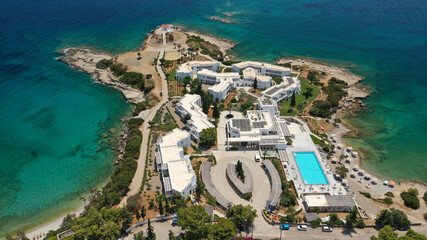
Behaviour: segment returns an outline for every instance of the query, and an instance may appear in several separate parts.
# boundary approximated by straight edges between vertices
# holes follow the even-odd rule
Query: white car
[[[260,162],[260,158],[261,160],[260,155],[256,154],[254,158],[255,160],[255,162]]]
[[[327,226],[323,226],[322,229],[323,232],[332,232],[333,231],[331,227]]]
[[[297,228],[299,231],[307,231],[307,225],[298,225]]]

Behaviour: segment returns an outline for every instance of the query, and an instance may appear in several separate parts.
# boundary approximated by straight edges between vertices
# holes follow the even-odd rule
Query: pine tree
[[[150,220],[149,218],[148,220],[147,235],[146,240],[156,240],[156,234],[154,233],[154,229],[151,225]]]
[[[255,78],[253,86],[254,89],[257,89],[257,79]]]
[[[295,91],[292,95],[291,100],[291,104],[289,105],[294,106],[296,105],[296,101],[295,97],[296,99],[295,95]]]
[[[140,217],[140,212],[137,208],[136,213],[136,219],[139,220],[141,216]]]
[[[164,213],[163,201],[161,200],[158,201],[159,205],[159,209],[160,215],[163,215]]]
[[[217,104],[214,104],[213,112],[213,116],[216,120],[217,119],[220,117],[220,114]]]
[[[141,213],[141,217],[144,219],[146,215],[146,210],[145,206],[146,205],[142,206]]]

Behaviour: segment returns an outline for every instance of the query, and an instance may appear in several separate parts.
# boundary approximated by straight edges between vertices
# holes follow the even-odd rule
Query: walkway
[[[141,188],[143,178],[144,174],[145,165],[147,152],[148,138],[150,131],[148,122],[150,122],[154,117],[156,113],[161,107],[164,104],[168,101],[168,91],[166,78],[161,68],[160,63],[160,59],[164,56],[164,52],[165,51],[161,50],[159,56],[156,67],[162,81],[162,93],[163,97],[161,101],[154,106],[150,111],[143,124],[139,129],[141,132],[143,137],[142,142],[140,148],[140,155],[137,161],[138,163],[137,167],[136,172],[129,187],[128,193],[123,197],[121,201],[118,205],[118,207],[123,207],[126,203],[128,197],[134,195],[138,194]]]
[[[231,205],[232,207],[233,203],[226,199],[217,189],[213,183],[211,177],[211,172],[210,174],[211,169],[211,165],[212,163],[208,161],[206,161],[202,163],[201,168],[201,176],[202,180],[205,185],[207,192],[214,197],[215,197],[218,204],[225,209],[228,209]]]

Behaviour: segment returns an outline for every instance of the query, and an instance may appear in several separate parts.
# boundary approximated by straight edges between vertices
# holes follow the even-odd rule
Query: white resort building
[[[255,148],[261,151],[273,152],[280,158],[281,164],[287,179],[293,181],[298,195],[307,211],[313,211],[313,209],[318,207],[322,211],[350,211],[354,205],[353,198],[349,195],[341,184],[335,180],[330,167],[313,142],[310,135],[312,134],[307,126],[299,120],[295,118],[285,117],[281,117],[277,107],[277,102],[265,97],[261,97],[258,101],[257,105],[260,110],[247,111],[246,117],[240,119],[236,118],[230,119],[226,126],[226,140],[225,144],[228,148],[232,147]]]
[[[216,61],[191,61],[183,64],[179,65],[176,71],[176,78],[177,80],[181,80],[185,78],[186,77],[195,78],[197,72],[201,70],[206,69],[216,72],[219,68],[220,64],[220,62]]]
[[[278,75],[283,77],[284,76],[290,76],[291,74],[291,69],[286,67],[279,66],[267,63],[258,62],[254,61],[245,61],[243,62],[237,63],[232,65],[232,67],[233,71],[238,72],[247,68],[253,68],[256,72],[257,75]]]
[[[295,91],[295,94],[301,94],[301,83],[299,79],[295,77],[283,77],[283,82],[277,85],[275,85],[262,92],[261,95],[262,96],[269,98],[277,102],[277,103],[290,98]]]
[[[210,128],[214,126],[209,120],[207,115],[202,111],[201,104],[201,96],[194,94],[185,94],[176,105],[176,110],[177,114],[179,114],[181,118],[185,118],[187,114],[191,117],[186,123],[186,127],[190,132],[191,136],[198,142],[200,135],[204,129]]]
[[[240,76],[238,73],[232,72],[219,73],[206,69],[197,72],[197,77],[202,83],[214,85],[208,88],[209,93],[213,96],[213,99],[217,99],[221,100],[226,98],[228,94],[235,85],[235,81],[236,82],[240,80]]]
[[[250,61],[241,62],[232,65],[233,72],[225,72],[219,73],[217,72],[220,66],[220,63],[216,61],[192,61],[180,65],[176,72],[176,79],[180,80],[186,77],[197,78],[203,83],[212,85],[208,90],[214,99],[224,100],[228,94],[233,88],[244,87],[253,87],[255,80],[257,81],[257,88],[263,90],[262,95],[270,98],[277,102],[282,101],[292,96],[293,92],[300,95],[301,89],[300,81],[296,78],[290,77],[291,73],[290,68],[265,63]],[[283,80],[282,84],[273,85],[272,75],[280,76]],[[240,75],[240,71],[242,71],[242,76]]]
[[[157,169],[162,175],[164,193],[167,197],[171,197],[174,194],[179,194],[185,197],[192,193],[196,186],[196,177],[189,158],[188,155],[184,155],[183,147],[189,147],[191,144],[190,134],[186,131],[177,128],[162,137],[157,143],[157,147],[155,156]]]
[[[232,145],[237,146],[246,146],[268,150],[269,149],[279,149],[283,150],[286,149],[287,143],[284,137],[290,136],[286,121],[276,117],[276,111],[271,112],[267,110],[254,110],[248,111],[246,117],[241,119],[231,119],[227,124],[226,130],[227,132],[227,142],[228,146]]]

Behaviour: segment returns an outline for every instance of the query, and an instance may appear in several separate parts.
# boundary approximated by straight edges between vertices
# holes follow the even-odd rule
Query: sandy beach
[[[63,220],[67,215],[72,214],[79,216],[84,210],[84,206],[82,206],[77,209],[71,212],[66,214],[38,227],[37,227],[26,232],[26,236],[31,239],[36,238],[37,240],[37,236],[45,236],[42,234],[47,234],[50,230],[54,230],[59,229],[63,221]]]

